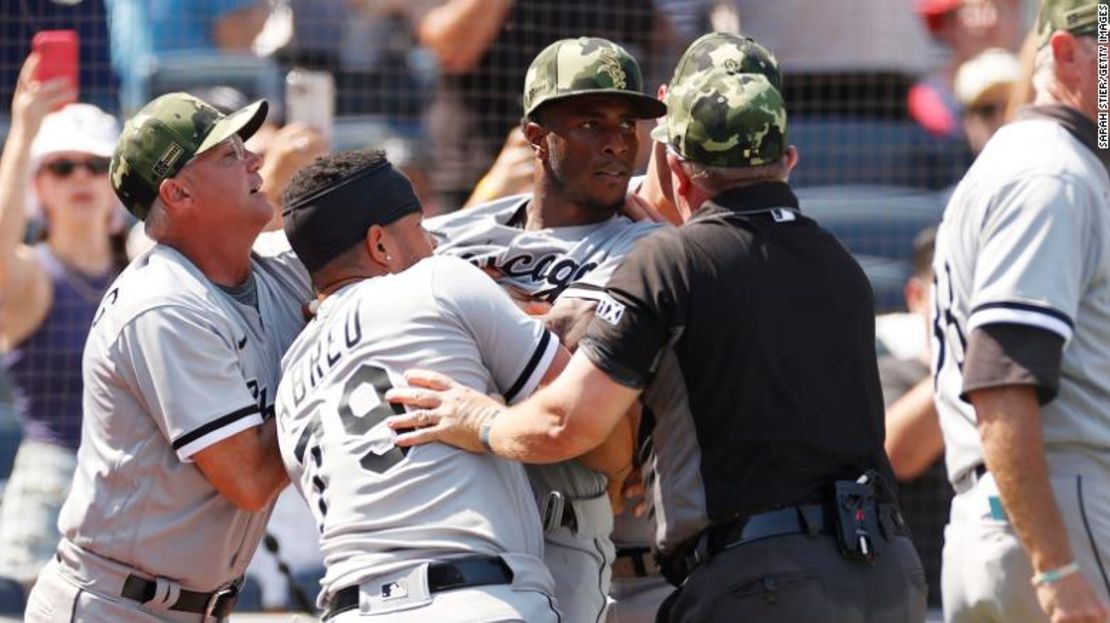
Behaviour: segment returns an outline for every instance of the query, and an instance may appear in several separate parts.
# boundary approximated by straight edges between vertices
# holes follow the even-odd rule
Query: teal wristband
[[[490,443],[490,434],[493,417],[481,425],[479,431],[479,440],[486,451],[491,454],[495,454],[495,453]]]
[[[1078,563],[1073,561],[1069,564],[1034,575],[1031,581],[1034,586],[1039,586],[1056,583],[1068,576],[1075,574],[1079,572],[1079,567]]]

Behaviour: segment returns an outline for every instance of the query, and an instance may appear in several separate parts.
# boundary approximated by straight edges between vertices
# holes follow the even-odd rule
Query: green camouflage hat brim
[[[1059,31],[1066,31],[1078,36],[1093,35],[1097,33],[1099,17],[1099,5],[1110,5],[1110,0],[1044,0],[1038,15],[1037,25],[1038,47],[1042,47],[1047,44],[1054,32]]]
[[[532,108],[528,115],[533,114],[542,107],[555,102],[587,96],[602,96],[606,95],[620,98],[627,101],[632,105],[635,116],[641,119],[656,119],[666,114],[666,105],[661,101],[655,98],[640,94],[631,93],[623,89],[586,89],[582,90],[569,92],[547,98]]]
[[[201,154],[236,134],[244,141],[254,135],[264,122],[268,113],[268,103],[264,100],[258,100],[216,122],[197,150],[196,155]]]
[[[531,116],[543,105],[549,102],[588,95],[611,95],[621,97],[632,103],[637,115],[643,118],[656,118],[666,113],[666,107],[662,102],[643,93],[643,80],[638,64],[630,54],[618,45],[605,39],[593,37],[582,37],[575,39],[566,39],[555,42],[540,52],[530,65],[525,78],[523,103],[525,116]]]
[[[688,77],[682,85],[669,91],[667,97],[668,113],[665,124],[655,129],[652,134],[655,138],[662,136],[675,152],[684,159],[711,166],[728,167],[752,167],[778,162],[785,154],[787,145],[787,115],[781,95],[763,74],[734,74],[718,68],[711,68]]]

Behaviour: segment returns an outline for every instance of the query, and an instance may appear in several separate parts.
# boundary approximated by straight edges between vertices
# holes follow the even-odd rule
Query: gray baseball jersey
[[[484,273],[455,258],[431,257],[401,273],[369,279],[345,287],[323,301],[316,316],[286,354],[276,404],[281,452],[293,481],[308,502],[319,525],[321,545],[327,568],[321,600],[335,590],[432,560],[468,554],[515,554],[542,570],[542,536],[538,515],[522,465],[489,455],[477,455],[437,443],[403,450],[394,446],[384,419],[402,409],[383,402],[384,391],[403,382],[402,372],[420,366],[447,374],[462,384],[487,393],[497,392],[511,402],[532,393],[558,351],[558,342],[541,323],[524,315]]]
[[[424,225],[438,240],[437,254],[462,257],[481,268],[495,268],[500,274],[499,283],[519,289],[538,300],[553,301],[559,296],[598,299],[612,273],[637,241],[660,227],[658,223],[633,221],[622,215],[616,215],[601,222],[587,225],[527,230],[523,229],[526,208],[532,196],[528,194],[513,196],[427,220]]]
[[[499,283],[522,291],[539,300],[552,301],[561,296],[599,300],[610,276],[637,241],[661,227],[658,223],[632,221],[623,215],[616,215],[602,222],[588,225],[528,230],[523,229],[526,208],[532,197],[528,194],[513,196],[424,221],[425,227],[438,239],[437,254],[461,257],[482,268],[493,268],[500,274]],[[528,473],[539,494],[556,490],[581,498],[595,497],[606,490],[606,477],[573,461],[550,465],[529,466]]]
[[[245,512],[220,495],[190,460],[197,452],[262,422],[273,413],[273,401],[279,378],[281,355],[304,325],[301,304],[311,296],[309,277],[279,233],[261,236],[250,262],[257,289],[258,308],[239,303],[207,279],[193,263],[172,248],[160,244],[134,260],[109,289],[93,321],[83,357],[84,409],[82,440],[73,485],[58,522],[65,539],[84,551],[128,565],[148,574],[173,578],[191,590],[210,591],[243,574],[262,534],[270,511]]]
[[[937,405],[945,441],[949,477],[954,483],[983,460],[973,407],[961,398],[966,341],[974,328],[994,323],[1011,323],[1047,329],[1065,339],[1058,396],[1042,408],[1044,441],[1050,469],[1056,455],[1071,453],[1105,457],[1110,445],[1110,246],[1110,184],[1106,170],[1095,154],[1055,121],[1036,119],[1009,124],[995,135],[954,192],[938,231],[934,264],[936,283],[932,315],[934,371],[937,376]]]

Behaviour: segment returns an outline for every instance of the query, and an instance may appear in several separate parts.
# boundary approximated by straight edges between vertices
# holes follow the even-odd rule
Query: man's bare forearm
[[[511,0],[449,0],[446,3],[430,11],[422,20],[417,29],[420,43],[432,51],[438,60],[441,68],[445,73],[454,74],[464,73],[473,69],[497,36],[512,4]]]
[[[944,444],[934,400],[933,379],[929,376],[896,401],[886,410],[886,434],[885,448],[897,478],[902,482],[915,478],[927,469],[943,452]]]
[[[969,396],[976,410],[987,468],[995,478],[1009,520],[1031,559],[1035,571],[1040,572],[1058,568],[1071,562],[1073,558],[1065,526],[1050,485],[1045,457],[1040,409],[1032,386],[1013,385],[974,391]]]

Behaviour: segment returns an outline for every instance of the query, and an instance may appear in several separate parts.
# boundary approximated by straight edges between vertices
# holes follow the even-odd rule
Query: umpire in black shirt
[[[527,462],[557,461],[583,453],[605,440],[630,405],[642,394],[653,454],[643,469],[654,509],[656,551],[668,578],[679,587],[660,610],[658,621],[908,622],[925,620],[925,586],[922,568],[891,494],[892,474],[883,450],[883,409],[875,358],[872,294],[864,273],[836,239],[803,214],[786,180],[798,154],[786,141],[786,115],[780,93],[761,75],[711,68],[683,74],[681,66],[668,94],[666,123],[652,136],[666,142],[675,198],[685,224],[642,240],[612,278],[577,354],[555,382],[512,409],[431,372],[410,371],[406,376],[413,388],[393,390],[389,398],[412,409],[390,423],[395,429],[418,428],[397,437],[398,446],[438,441]]]

